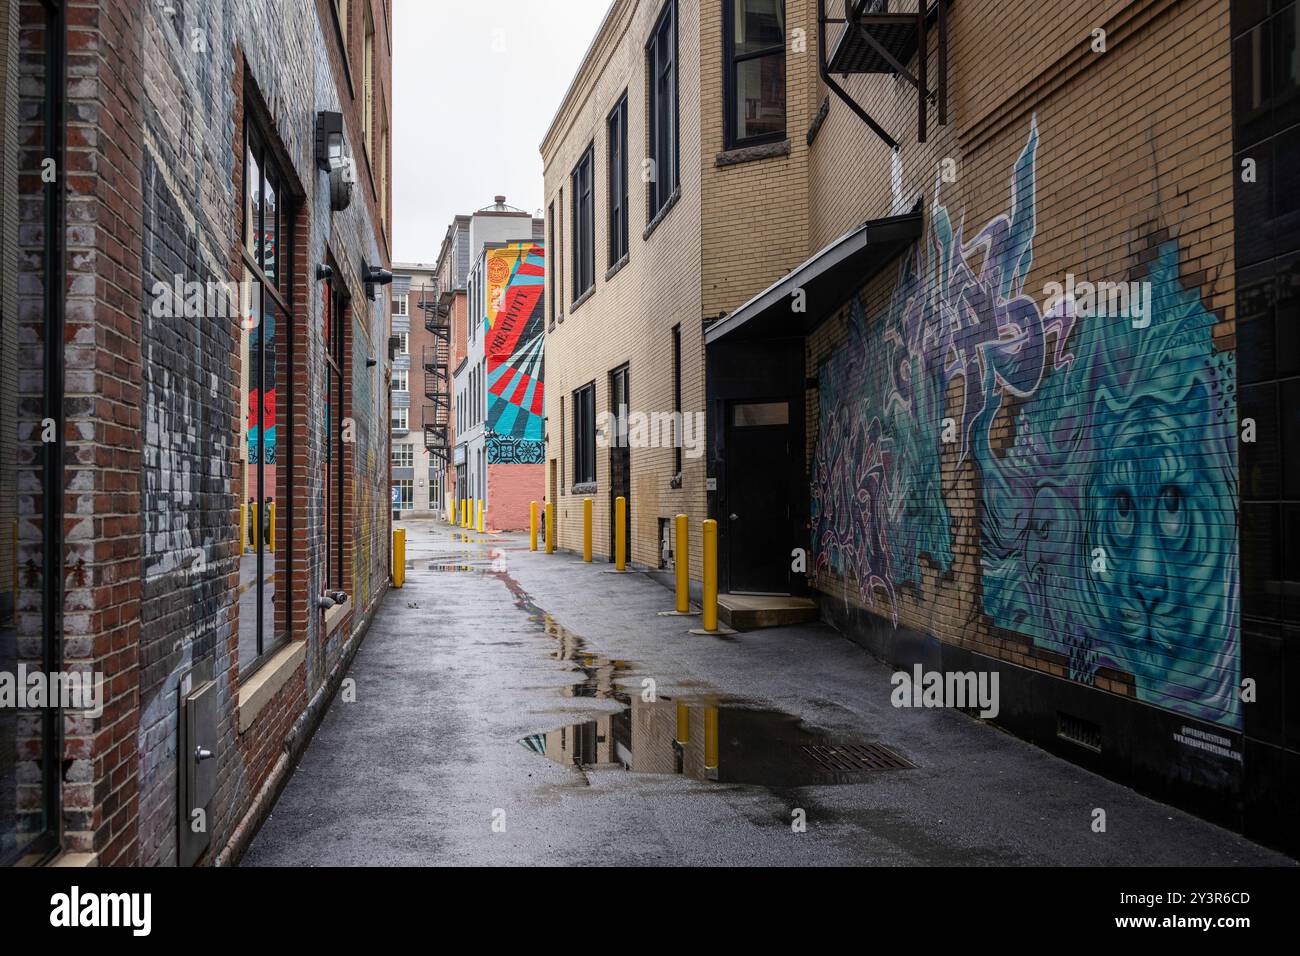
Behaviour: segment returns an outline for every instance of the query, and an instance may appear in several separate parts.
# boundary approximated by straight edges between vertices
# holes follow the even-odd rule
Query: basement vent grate
[[[834,746],[824,745],[804,745],[801,750],[813,763],[825,770],[836,773],[847,773],[907,769],[916,769],[914,765],[890,749],[877,744],[847,744]]]
[[[1100,726],[1089,721],[1058,711],[1057,736],[1098,753],[1102,751],[1102,734]]]

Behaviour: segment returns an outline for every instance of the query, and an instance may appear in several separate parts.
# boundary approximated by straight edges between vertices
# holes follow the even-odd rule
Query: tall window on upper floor
[[[589,145],[571,175],[573,212],[572,240],[573,260],[573,285],[572,294],[575,301],[588,291],[594,283],[594,215],[593,178],[594,154],[593,146]]]
[[[333,278],[328,278],[324,290],[324,325],[322,338],[324,374],[323,381],[323,437],[324,459],[322,463],[323,492],[322,501],[325,520],[325,542],[320,579],[323,584],[322,591],[344,590],[344,513],[346,473],[344,451],[345,386],[347,334],[351,321],[350,300],[344,284]]]
[[[556,305],[556,282],[557,278],[555,264],[556,260],[555,231],[555,203],[553,202],[548,206],[547,219],[547,229],[548,229],[546,266],[548,271],[548,298],[550,314],[550,321],[553,325],[557,316]]]
[[[556,223],[555,266],[554,276],[557,284],[556,303],[560,312],[559,319],[563,320],[564,296],[564,238],[563,221],[564,195],[562,185],[557,196],[555,207],[557,216]]]
[[[784,0],[724,0],[724,26],[726,141],[727,148],[750,146],[784,139],[786,131],[785,22]]]
[[[364,140],[369,160],[373,165],[375,161],[375,108],[374,63],[375,29],[372,15],[368,4],[363,4],[365,30],[364,37],[362,71],[363,99],[362,103]]]
[[[607,119],[608,191],[608,208],[609,212],[608,233],[608,247],[609,266],[615,266],[628,252],[628,227],[627,96],[625,92]]]
[[[667,1],[646,46],[648,92],[647,107],[649,120],[648,157],[651,161],[648,212],[651,219],[665,207],[678,186],[678,90],[676,60],[676,0]]]
[[[345,47],[348,33],[349,0],[333,0],[338,18],[340,29],[345,41]]]
[[[379,186],[379,216],[381,224],[381,230],[386,233],[388,229],[388,163],[389,129],[386,114],[382,117],[378,145],[377,176]]]

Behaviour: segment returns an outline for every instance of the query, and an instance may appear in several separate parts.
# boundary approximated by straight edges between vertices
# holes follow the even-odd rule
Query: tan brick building
[[[1230,3],[1223,0],[1121,0],[1081,6],[971,2],[617,1],[600,29],[542,145],[552,250],[548,280],[548,475],[563,548],[580,547],[581,496],[596,496],[596,552],[608,554],[609,495],[629,492],[634,563],[659,565],[661,522],[677,511],[718,519],[722,590],[815,595],[823,615],[892,663],[948,671],[999,673],[1002,723],[1063,755],[1276,841],[1295,843],[1297,740],[1276,675],[1295,672],[1298,607],[1287,598],[1298,572],[1282,558],[1300,539],[1298,441],[1280,418],[1300,399],[1300,356],[1293,331],[1298,220],[1275,177],[1296,162],[1295,3]],[[680,378],[683,410],[708,414],[708,455],[686,460],[678,489],[673,448],[586,449],[589,413],[614,410],[624,362],[631,410],[671,411]],[[662,76],[657,29],[671,19],[679,175],[660,196],[656,110]],[[628,248],[620,247],[618,160],[629,159]],[[620,153],[609,117],[626,89],[628,136]],[[1273,684],[1268,708],[1247,699],[1259,680]],[[674,375],[673,330],[680,326],[681,376]]]
[[[689,423],[677,431],[676,442],[639,441],[635,420],[628,426],[630,447],[619,449],[612,422],[608,441],[599,441],[588,474],[576,475],[575,397],[591,386],[595,415],[616,413],[623,387],[630,415],[694,415],[702,426],[704,409],[703,319],[724,313],[804,257],[807,244],[807,146],[800,132],[812,120],[813,96],[777,93],[774,115],[740,141],[726,135],[722,118],[726,69],[716,52],[722,44],[722,21],[708,3],[617,1],[611,7],[542,144],[547,200],[547,342],[548,494],[556,503],[559,547],[581,549],[582,497],[594,496],[594,551],[611,558],[613,497],[629,498],[629,558],[650,569],[668,565],[672,516],[688,513],[696,552],[708,502],[702,438]],[[785,75],[792,90],[810,84],[816,66],[781,39],[782,4],[751,5],[757,71],[768,83]],[[666,95],[658,98],[675,118],[666,157],[675,170],[664,177],[663,197],[657,195],[652,115],[656,98],[647,77],[657,66],[651,36],[668,40]],[[574,236],[583,236],[582,214],[592,226],[590,287],[576,282]],[[575,172],[590,157],[591,211],[580,214],[574,202]],[[611,124],[624,124],[626,141],[611,152]],[[626,221],[620,220],[619,175],[625,175]],[[790,15],[806,13],[803,1],[790,4]]]

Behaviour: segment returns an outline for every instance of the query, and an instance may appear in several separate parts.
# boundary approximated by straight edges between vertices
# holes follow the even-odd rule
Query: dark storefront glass
[[[0,116],[4,124],[0,161],[1,189],[20,201],[3,205],[0,271],[0,672],[20,684],[28,672],[52,673],[60,668],[62,532],[63,386],[63,221],[64,26],[62,2],[22,3],[16,19],[24,37],[15,86],[8,68],[0,78]],[[58,846],[60,712],[52,707],[0,707],[0,864],[39,859]],[[20,39],[6,31],[6,66],[17,53]],[[0,15],[11,24],[8,1],[0,3]]]

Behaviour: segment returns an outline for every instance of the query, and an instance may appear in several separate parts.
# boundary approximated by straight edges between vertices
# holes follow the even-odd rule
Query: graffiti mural
[[[544,325],[542,292],[544,287],[544,247],[538,242],[516,242],[487,252],[488,300],[485,335],[488,393],[486,427],[489,464],[518,463],[535,464],[544,461],[543,432],[543,351]]]
[[[817,571],[840,580],[862,604],[898,620],[901,589],[923,604],[923,568],[941,576],[953,571],[956,522],[978,520],[978,581],[986,624],[1021,636],[1067,660],[1070,679],[1091,684],[1102,668],[1130,676],[1137,699],[1229,727],[1239,727],[1238,672],[1234,356],[1212,346],[1213,316],[1180,281],[1178,244],[1161,243],[1145,277],[1151,310],[1139,322],[1135,306],[1100,316],[1068,294],[1041,304],[1026,289],[1035,232],[1036,123],[1012,172],[1009,213],[995,217],[967,241],[935,191],[924,263],[915,250],[905,258],[887,307],[869,319],[860,296],[847,309],[847,341],[822,365],[811,513]],[[975,475],[975,508],[942,485],[944,456]]]

